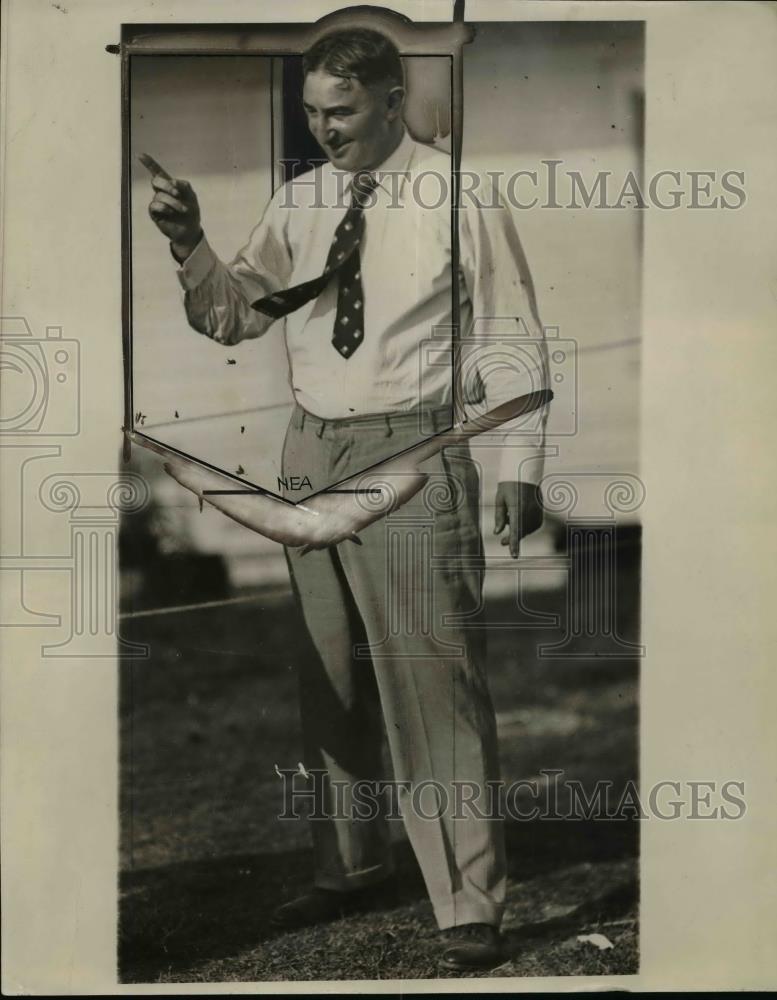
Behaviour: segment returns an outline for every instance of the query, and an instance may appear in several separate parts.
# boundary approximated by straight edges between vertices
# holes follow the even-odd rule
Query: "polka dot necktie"
[[[275,319],[284,317],[318,296],[334,277],[338,276],[338,291],[337,308],[332,340],[333,347],[345,358],[349,358],[362,343],[364,334],[364,298],[362,288],[359,246],[364,232],[363,210],[378,181],[367,171],[355,174],[351,184],[352,197],[350,206],[335,232],[323,272],[319,277],[277,292],[251,304],[253,308]]]

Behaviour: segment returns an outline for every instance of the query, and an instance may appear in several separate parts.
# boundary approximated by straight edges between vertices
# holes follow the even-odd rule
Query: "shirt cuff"
[[[540,449],[516,447],[506,443],[501,454],[498,475],[498,482],[519,482],[539,485],[543,477],[544,469],[544,452]]]
[[[186,260],[181,264],[176,272],[180,283],[184,291],[192,290],[202,283],[210,272],[217,261],[217,257],[209,245],[204,234],[195,248]]]
[[[507,421],[503,426],[502,446],[498,470],[498,482],[518,482],[540,484],[544,474],[545,452],[545,429],[549,413],[549,404],[545,403],[537,410]]]

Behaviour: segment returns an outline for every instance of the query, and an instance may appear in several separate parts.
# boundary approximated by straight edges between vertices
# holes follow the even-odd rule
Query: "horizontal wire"
[[[205,609],[252,602],[257,601],[267,596],[267,592],[232,598],[201,602],[183,605],[162,607],[131,612],[122,612],[118,614],[118,620],[126,620]]]

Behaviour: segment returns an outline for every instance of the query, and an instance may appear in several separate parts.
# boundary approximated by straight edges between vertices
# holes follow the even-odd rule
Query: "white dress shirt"
[[[449,154],[414,141],[406,131],[396,149],[374,173],[379,184],[364,211],[364,231],[359,248],[363,297],[363,339],[351,357],[343,357],[331,344],[337,305],[337,281],[332,281],[319,296],[281,320],[273,320],[250,307],[259,298],[322,275],[335,230],[350,204],[350,175],[326,163],[278,188],[245,245],[228,266],[218,259],[204,237],[178,270],[188,321],[195,330],[228,345],[263,335],[275,324],[284,325],[291,387],[296,401],[311,414],[330,419],[444,406],[452,401],[451,162]],[[486,179],[476,196],[463,196],[460,214],[460,328],[463,333],[463,400],[486,403],[478,411],[547,386],[546,350],[529,272],[511,214]],[[541,481],[546,406],[538,413],[501,426],[500,481]]]

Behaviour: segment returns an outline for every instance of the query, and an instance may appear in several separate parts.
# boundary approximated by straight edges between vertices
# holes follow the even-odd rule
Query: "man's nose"
[[[329,125],[320,122],[315,124],[312,130],[315,138],[322,145],[331,141],[336,135],[336,130]]]

